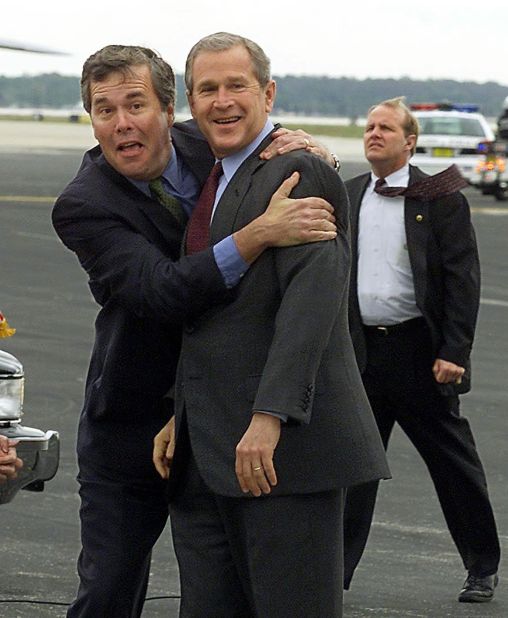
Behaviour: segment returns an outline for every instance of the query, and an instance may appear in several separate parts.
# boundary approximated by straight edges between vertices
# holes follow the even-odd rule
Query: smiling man
[[[220,32],[198,41],[186,59],[186,85],[192,114],[214,153],[219,177],[217,193],[196,207],[216,205],[207,242],[215,243],[260,216],[279,182],[297,170],[300,174],[299,195],[319,195],[333,204],[338,225],[337,238],[333,241],[265,251],[241,280],[232,303],[216,307],[185,323],[176,395],[176,441],[171,421],[155,441],[154,460],[161,475],[172,482],[171,519],[175,549],[180,567],[182,618],[214,617],[229,618],[336,618],[342,615],[342,510],[344,489],[352,484],[383,477],[388,474],[382,447],[355,362],[347,325],[347,293],[349,269],[348,202],[342,181],[331,167],[304,150],[263,162],[259,157],[275,129],[269,118],[276,92],[268,58],[257,44],[241,36]],[[194,223],[191,217],[187,252]]]
[[[173,124],[175,82],[172,68],[151,49],[111,44],[95,53],[84,64],[81,84],[84,107],[89,113],[99,145],[86,153],[75,179],[66,187],[54,207],[53,222],[59,237],[76,255],[87,274],[91,291],[100,308],[77,438],[80,492],[82,549],[78,564],[80,583],[78,595],[67,612],[70,618],[138,618],[141,614],[149,576],[151,551],[168,518],[166,484],[157,476],[152,464],[152,439],[172,411],[172,393],[184,319],[196,318],[208,307],[231,300],[232,290],[250,264],[267,246],[323,240],[335,237],[332,210],[322,199],[286,200],[297,176],[285,181],[270,208],[252,223],[205,250],[180,259],[180,249],[186,223],[214,160],[208,147],[193,123]],[[302,134],[295,139],[302,148]]]

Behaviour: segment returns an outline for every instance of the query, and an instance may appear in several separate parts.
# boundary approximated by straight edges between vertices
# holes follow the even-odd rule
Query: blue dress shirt
[[[163,186],[168,193],[178,199],[183,209],[189,218],[199,197],[200,191],[199,183],[184,161],[179,158],[175,149],[173,149],[169,162],[162,174]],[[228,288],[234,287],[239,281],[249,266],[240,255],[232,236],[230,235],[218,243],[213,248],[215,260]],[[129,179],[135,186],[148,196],[151,196],[148,181]]]

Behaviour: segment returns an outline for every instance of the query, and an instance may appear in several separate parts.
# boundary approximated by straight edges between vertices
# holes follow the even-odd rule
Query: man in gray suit
[[[154,462],[163,477],[171,476],[171,518],[175,549],[180,568],[182,617],[332,618],[342,615],[342,512],[345,487],[389,476],[381,441],[356,366],[347,324],[347,300],[350,257],[347,196],[342,181],[330,166],[302,150],[267,162],[258,158],[275,126],[267,119],[275,98],[275,83],[270,77],[268,58],[255,42],[222,32],[199,40],[187,58],[186,83],[191,111],[222,169],[207,243],[213,243],[252,220],[265,209],[274,188],[295,171],[300,172],[299,195],[320,195],[334,205],[338,231],[335,241],[265,251],[242,279],[232,303],[213,308],[185,326],[176,390],[176,440],[171,420],[155,439]],[[190,219],[187,249],[195,250]]]

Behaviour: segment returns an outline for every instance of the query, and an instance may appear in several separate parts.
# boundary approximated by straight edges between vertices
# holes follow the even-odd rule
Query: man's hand
[[[260,153],[260,158],[268,160],[276,156],[282,155],[295,150],[303,149],[320,157],[333,167],[334,165],[334,160],[329,150],[322,144],[315,140],[311,135],[300,129],[292,131],[292,130],[281,128],[272,133],[273,140],[269,146]]]
[[[281,426],[281,421],[277,418],[268,414],[255,412],[248,428],[236,448],[236,456],[235,471],[241,488],[244,493],[251,492],[255,497],[271,493],[271,487],[277,485],[277,477],[273,462],[273,454],[280,438]]]
[[[260,218],[267,227],[267,245],[280,247],[333,239],[337,236],[333,207],[327,202],[321,198],[313,197],[294,199],[289,198],[290,193],[298,183],[300,177],[298,172],[294,172],[289,178],[285,180],[279,188],[273,195],[265,212]]]
[[[312,242],[331,240],[337,236],[334,212],[332,206],[322,198],[312,197],[297,199],[289,198],[290,193],[298,183],[300,177],[298,172],[294,172],[290,177],[283,182],[273,195],[265,212],[245,227],[233,234],[234,240],[241,256],[246,262],[251,263],[267,248],[275,246],[280,247],[297,245]]]
[[[171,466],[173,459],[175,444],[175,418],[173,416],[154,438],[153,462],[158,473],[164,479],[168,479],[170,474]]]
[[[464,375],[465,370],[464,368],[451,362],[439,358],[435,360],[432,371],[437,382],[441,384],[446,384],[450,383],[461,384],[463,373]]]
[[[9,439],[2,435],[0,435],[0,482],[4,482],[10,479],[13,479],[17,477],[17,471],[22,468],[23,464],[22,460],[18,458],[15,447],[18,441]]]

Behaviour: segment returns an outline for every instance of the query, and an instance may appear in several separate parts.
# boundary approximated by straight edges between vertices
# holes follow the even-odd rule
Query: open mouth
[[[143,148],[143,146],[140,142],[134,141],[129,141],[131,142],[126,142],[118,145],[117,150],[123,154],[132,155],[138,154]]]

